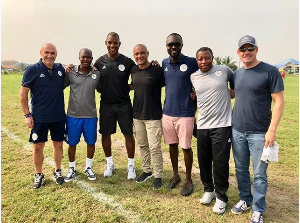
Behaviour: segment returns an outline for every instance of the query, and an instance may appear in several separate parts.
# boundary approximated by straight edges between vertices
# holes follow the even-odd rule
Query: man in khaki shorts
[[[153,176],[155,178],[153,186],[154,189],[159,189],[162,187],[163,165],[163,159],[161,147],[162,126],[161,121],[162,115],[161,92],[161,88],[165,85],[164,80],[164,73],[162,67],[152,65],[148,60],[149,52],[144,44],[137,44],[133,50],[133,55],[137,64],[131,70],[132,84],[130,89],[134,89],[133,110],[133,118],[137,143],[140,149],[143,165],[143,173],[137,178],[137,182],[140,183],[145,181]],[[154,174],[152,176],[151,165],[151,159],[153,163]]]
[[[163,128],[163,133],[166,144],[169,144],[170,154],[173,170],[173,176],[168,184],[168,188],[173,189],[180,183],[181,179],[178,172],[178,153],[179,155],[178,144],[183,149],[185,165],[186,167],[186,179],[181,193],[184,197],[190,195],[193,191],[193,185],[191,177],[191,173],[193,160],[193,153],[191,147],[191,141],[193,133],[194,123],[194,109],[193,102],[190,96],[192,91],[192,85],[190,79],[191,74],[198,70],[198,67],[195,58],[190,58],[180,53],[183,46],[182,37],[176,33],[172,33],[167,38],[166,43],[167,51],[170,56],[162,61],[162,65],[164,72],[166,85],[162,124]]]

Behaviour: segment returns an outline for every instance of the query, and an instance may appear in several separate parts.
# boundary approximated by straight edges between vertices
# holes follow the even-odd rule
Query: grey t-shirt
[[[64,87],[70,86],[70,93],[67,114],[67,116],[77,118],[92,118],[97,117],[97,113],[95,99],[95,91],[96,89],[100,90],[100,71],[91,71],[88,75],[84,75],[84,74],[78,71],[79,66],[76,66],[70,73],[66,73]]]
[[[228,88],[228,82],[230,83],[230,87],[233,88],[233,71],[229,67],[222,65],[214,65],[207,73],[203,73],[200,69],[191,75],[191,81],[195,89],[197,100],[198,116],[198,120],[197,129],[207,129],[225,127],[231,126],[231,119],[232,115],[230,94]]]

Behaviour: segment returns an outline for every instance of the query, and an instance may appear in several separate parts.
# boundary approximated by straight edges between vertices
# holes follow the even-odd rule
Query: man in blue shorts
[[[75,161],[76,145],[79,143],[82,132],[87,146],[87,153],[85,170],[84,172],[89,180],[96,180],[96,176],[91,167],[95,150],[95,145],[97,138],[97,113],[95,99],[95,90],[100,91],[100,71],[93,71],[91,64],[93,59],[92,52],[90,49],[84,48],[80,50],[79,55],[80,65],[75,67],[75,69],[68,73],[66,73],[64,85],[65,87],[70,86],[70,91],[69,102],[66,120],[66,141],[69,145],[68,151],[69,161],[69,170],[65,177],[65,182],[68,182],[75,178],[76,170]]]
[[[253,212],[252,216],[251,223],[259,223],[263,222],[263,213],[266,208],[266,194],[268,185],[267,178],[267,170],[268,164],[261,160],[263,149],[273,145],[276,138],[276,133],[282,114],[284,106],[284,98],[283,93],[284,87],[281,75],[277,68],[269,64],[257,60],[258,47],[255,38],[247,35],[243,37],[239,40],[237,53],[243,63],[243,67],[235,71],[234,75],[235,95],[235,103],[233,111],[232,132],[232,140],[234,160],[239,192],[240,201],[232,207],[231,211],[235,214],[240,214],[251,207]],[[253,169],[253,196],[251,192],[251,184],[249,168],[250,162],[251,157]],[[272,100],[275,103],[271,112],[271,106]]]
[[[55,170],[53,173],[53,177],[56,181],[57,184],[62,184],[64,181],[61,170],[61,163],[63,156],[63,145],[65,126],[64,97],[63,90],[65,71],[63,67],[60,63],[54,63],[57,56],[57,51],[55,46],[49,42],[42,45],[40,52],[41,58],[39,62],[33,65],[28,66],[24,73],[20,91],[20,101],[25,117],[26,126],[31,129],[31,132],[29,141],[33,143],[33,159],[36,174],[34,178],[33,188],[37,189],[41,187],[45,179],[42,171],[42,167],[44,159],[44,154],[43,152],[45,143],[48,139],[48,130],[50,130],[51,138],[53,145],[53,150],[55,166]],[[29,90],[31,95],[32,112],[29,112],[28,99]]]
[[[136,65],[133,60],[119,53],[119,48],[121,44],[118,33],[112,32],[108,34],[105,42],[108,52],[104,55],[97,59],[94,65],[100,72],[101,91],[100,112],[100,129],[99,131],[102,136],[102,145],[107,161],[104,177],[111,177],[115,170],[114,161],[113,163],[111,148],[111,134],[116,133],[116,123],[118,122],[120,129],[124,136],[128,157],[128,169],[127,167],[128,174],[127,178],[131,180],[136,178],[136,175],[134,165],[135,143],[133,135],[133,121],[131,100],[129,94],[130,89],[129,88],[128,81],[131,68]]]
[[[172,189],[176,187],[178,183],[180,183],[181,179],[178,172],[178,157],[179,153],[178,146],[179,144],[183,150],[186,169],[186,179],[181,193],[184,197],[190,195],[193,191],[193,186],[191,174],[193,159],[193,153],[191,147],[191,141],[193,133],[194,123],[194,106],[191,98],[192,86],[190,79],[191,74],[198,70],[198,67],[195,58],[188,57],[180,53],[181,52],[183,45],[182,37],[176,33],[172,33],[167,37],[166,44],[167,50],[169,57],[163,60],[162,65],[164,72],[166,85],[165,92],[165,98],[162,122],[164,139],[166,144],[169,144],[170,154],[173,170],[173,176],[168,184],[168,188]]]

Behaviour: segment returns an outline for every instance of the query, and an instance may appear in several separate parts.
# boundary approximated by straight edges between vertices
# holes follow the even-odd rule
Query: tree
[[[215,64],[220,65],[225,65],[231,68],[233,71],[237,69],[238,68],[236,64],[236,61],[232,61],[232,58],[230,56],[227,56],[223,57],[216,57],[214,58],[215,62]]]

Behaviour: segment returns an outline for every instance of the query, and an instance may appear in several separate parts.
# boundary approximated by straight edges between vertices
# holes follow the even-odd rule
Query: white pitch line
[[[109,197],[104,193],[98,190],[100,189],[97,188],[92,186],[87,182],[83,180],[78,176],[76,176],[76,178],[72,181],[80,188],[91,195],[92,197],[101,203],[107,205],[112,209],[116,211],[119,214],[123,216],[128,220],[131,222],[142,222],[140,219],[140,215],[136,214],[129,210],[126,210],[120,203],[116,202],[113,198]],[[6,128],[2,126],[1,127],[1,131],[4,133],[15,142],[22,145],[24,148],[31,152],[32,152],[32,145],[29,143],[27,143],[11,132]],[[47,156],[45,156],[45,163],[52,167],[55,167],[53,159]],[[61,169],[64,169],[63,165]]]

